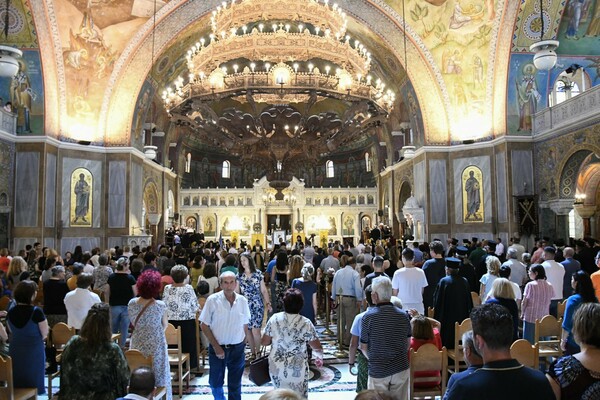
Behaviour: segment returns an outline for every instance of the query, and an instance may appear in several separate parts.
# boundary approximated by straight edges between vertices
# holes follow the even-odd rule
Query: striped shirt
[[[554,294],[554,291],[550,283],[543,279],[539,279],[528,283],[525,287],[523,296],[522,309],[523,320],[527,322],[533,323],[537,320],[549,314],[549,308],[551,300]]]
[[[409,369],[408,353],[409,341],[412,334],[408,314],[388,302],[379,304],[371,310],[363,315],[361,324],[360,343],[367,344],[368,364],[369,377],[377,378],[384,378]]]

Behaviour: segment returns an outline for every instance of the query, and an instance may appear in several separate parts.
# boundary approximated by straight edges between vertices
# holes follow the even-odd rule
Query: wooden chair
[[[130,349],[125,352],[125,357],[127,361],[129,368],[131,372],[135,371],[138,367],[146,366],[153,369],[153,358],[151,355],[145,356],[138,350],[134,349]],[[162,387],[157,387],[154,394],[154,399],[158,400],[166,397],[166,388]]]
[[[71,337],[75,335],[76,331],[74,327],[70,327],[66,324],[62,322],[59,322],[52,327],[48,336],[47,347],[54,348],[56,351],[56,360],[58,367],[56,372],[48,374],[48,396],[52,397],[52,380],[60,375],[60,354]]]
[[[546,315],[540,320],[536,320],[535,325],[535,342],[538,346],[539,358],[550,361],[552,357],[561,357],[563,353],[560,347],[560,342],[562,331],[561,320],[556,319],[553,315]]]
[[[132,372],[136,369],[143,366],[147,366],[151,368],[153,367],[153,355],[145,356],[139,350],[131,349],[124,352],[124,354],[127,361],[130,371]]]
[[[443,397],[446,389],[448,369],[448,357],[446,348],[444,347],[440,351],[434,344],[425,344],[419,348],[416,353],[411,347],[409,356],[410,364],[409,391],[409,399],[429,397],[433,399],[437,396]],[[437,382],[438,377],[416,377],[414,373],[423,371],[440,371],[440,383],[433,387],[420,388],[415,386],[416,383],[430,383],[432,380]]]
[[[10,297],[5,295],[0,298],[0,311],[7,311],[11,299]]]
[[[529,341],[523,339],[519,339],[512,343],[510,348],[511,356],[522,364],[537,370],[539,367],[539,352],[538,345],[531,345]]]
[[[10,356],[4,357],[0,356],[0,399],[20,400],[33,399],[37,399],[37,388],[13,388],[13,371],[12,360]]]
[[[195,322],[196,336],[196,347],[198,352],[198,356],[199,362],[201,361],[203,367],[205,366],[206,362],[207,353],[207,349],[203,346],[201,338],[202,338],[202,332],[200,328],[200,324],[199,319],[200,311],[197,311],[196,314]]]
[[[481,299],[478,293],[476,292],[471,292],[472,301],[473,303],[473,307],[476,307],[482,304]]]
[[[466,369],[467,367],[463,357],[462,336],[464,333],[472,329],[471,320],[468,318],[464,320],[463,319],[462,323],[455,322],[455,338],[454,349],[448,349],[447,351],[448,357],[454,361],[454,364],[452,368],[449,365],[448,371],[451,373],[459,372],[462,369]]]
[[[172,386],[178,385],[178,393],[180,397],[183,395],[183,384],[184,378],[187,382],[186,387],[189,387],[191,375],[190,364],[190,354],[182,352],[181,327],[176,328],[170,323],[165,330],[165,334],[167,342],[169,363],[172,368]]]
[[[565,308],[566,310],[566,304],[567,300],[566,299],[557,304],[557,318],[560,319],[564,318]]]

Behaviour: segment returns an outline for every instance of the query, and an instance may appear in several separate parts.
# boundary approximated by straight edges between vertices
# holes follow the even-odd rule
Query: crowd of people
[[[210,367],[209,385],[216,400],[224,399],[225,371],[230,400],[242,398],[241,376],[247,363],[259,355],[262,346],[269,346],[269,369],[274,388],[289,389],[307,398],[310,361],[322,366],[323,352],[315,326],[325,319],[325,310],[332,309],[332,317],[340,319],[340,345],[349,349],[350,369],[357,374],[357,391],[370,390],[388,392],[400,400],[408,397],[409,350],[428,344],[453,350],[456,342],[454,324],[470,317],[474,329],[462,338],[468,370],[452,375],[445,398],[507,398],[509,388],[497,386],[496,379],[534,382],[540,398],[575,398],[572,393],[600,393],[596,355],[599,347],[597,298],[600,291],[600,250],[596,241],[577,241],[572,247],[553,244],[545,237],[528,253],[515,237],[506,249],[500,240],[472,240],[423,243],[386,240],[361,241],[356,245],[333,241],[324,249],[298,238],[291,247],[282,243],[265,252],[259,241],[250,248],[197,240],[184,247],[180,241],[170,246],[83,251],[80,246],[62,256],[36,242],[12,257],[8,249],[0,249],[0,290],[12,299],[7,316],[9,340],[0,335],[13,359],[15,387],[37,387],[40,394],[44,393],[44,374],[53,370],[53,359],[46,360],[44,342],[52,325],[62,321],[78,331],[63,350],[60,392],[65,399],[91,398],[110,399],[125,395],[130,373],[122,352],[129,347],[153,358],[152,378],[155,386],[166,387],[168,400],[173,398],[164,330],[168,323],[181,328],[183,352],[191,354],[191,369],[199,370],[195,322],[200,321],[202,346],[207,347]],[[546,375],[523,367],[510,357],[510,344],[520,336],[534,343],[535,321],[548,314],[557,315],[558,303],[566,299],[561,346],[566,355],[552,363]],[[94,366],[95,374],[76,377],[81,365]],[[439,385],[439,371],[430,371],[430,384]],[[518,393],[509,396],[526,399],[527,388]],[[490,397],[490,387],[497,387],[499,397]],[[111,333],[121,335],[117,344],[111,340]]]

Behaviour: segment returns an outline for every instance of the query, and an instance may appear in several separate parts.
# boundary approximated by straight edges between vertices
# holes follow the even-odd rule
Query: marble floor
[[[330,400],[351,400],[355,398],[356,377],[351,375],[348,370],[348,363],[326,364],[321,368],[311,367],[311,379],[309,383],[309,399]],[[208,383],[208,367],[205,373],[192,379],[189,389],[184,389],[186,394],[181,398],[185,400],[213,400]],[[274,388],[270,383],[259,388],[247,379],[247,368],[242,381],[243,387],[243,392],[242,396],[243,400],[258,400],[262,394]],[[59,386],[59,378],[56,378],[53,382],[54,392]],[[41,400],[47,400],[48,396],[37,396]],[[180,397],[174,396],[175,399]]]

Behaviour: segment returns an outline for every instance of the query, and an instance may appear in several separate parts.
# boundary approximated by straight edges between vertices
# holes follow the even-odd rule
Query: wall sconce
[[[586,194],[582,193],[576,193],[575,196],[574,205],[583,205],[585,201],[586,197]]]

